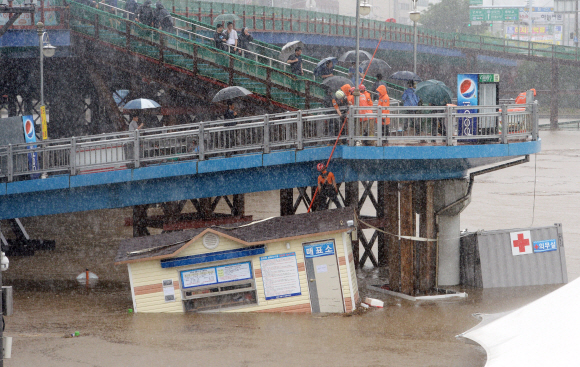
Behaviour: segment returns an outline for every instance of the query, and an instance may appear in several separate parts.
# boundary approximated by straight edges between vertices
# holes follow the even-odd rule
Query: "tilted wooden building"
[[[272,218],[235,226],[218,226],[129,239],[122,242],[115,260],[115,264],[127,264],[135,312],[171,312],[204,311],[251,312],[350,312],[354,310],[359,298],[351,241],[351,234],[354,228],[354,213],[352,209],[347,208]]]

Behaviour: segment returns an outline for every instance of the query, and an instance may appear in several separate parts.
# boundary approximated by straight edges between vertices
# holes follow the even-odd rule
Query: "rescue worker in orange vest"
[[[338,199],[338,190],[334,174],[331,172],[327,171],[326,166],[322,163],[317,164],[317,169],[320,173],[318,180],[318,195],[320,195],[320,204],[318,208],[320,210],[328,210],[330,200],[335,204],[338,209],[342,207]]]
[[[526,91],[519,94],[515,101],[515,104],[525,104],[526,102],[526,95],[527,91]],[[536,95],[536,90],[533,88],[529,89],[533,91],[534,98]]]
[[[378,106],[389,107],[390,105],[390,99],[388,95],[387,90],[385,85],[380,85],[377,89],[379,96],[378,102]],[[389,135],[389,130],[390,118],[385,116],[383,115],[388,115],[390,113],[388,109],[383,109],[382,112],[383,116],[382,121],[383,132],[383,136],[388,137]]]
[[[351,92],[352,87],[348,84],[345,84],[340,88],[341,90],[345,95],[347,99],[348,103],[348,105],[354,105],[354,97]]]
[[[376,120],[371,118],[371,119],[365,117],[361,119],[363,130],[365,136],[375,136],[375,130]],[[366,91],[365,87],[362,83],[359,87],[360,94],[359,99],[359,106],[365,106],[372,107],[374,104],[370,97],[370,93]],[[372,113],[372,110],[361,110],[360,112],[363,114],[368,114]]]
[[[344,117],[340,109],[341,107],[348,106],[348,102],[346,96],[342,90],[338,90],[337,92],[333,94],[332,103],[333,106],[340,117]],[[342,122],[342,120],[332,119],[328,121],[328,131],[330,135],[334,136],[338,136]]]

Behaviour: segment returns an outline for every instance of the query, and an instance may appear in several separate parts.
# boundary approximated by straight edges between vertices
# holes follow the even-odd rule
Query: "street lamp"
[[[416,10],[416,1],[413,1],[414,6],[414,10],[409,13],[410,18],[413,22],[414,28],[414,35],[413,52],[413,56],[414,60],[413,67],[414,65],[413,71],[416,75],[417,71],[417,38],[418,40],[417,31],[417,22],[419,21],[420,17],[420,12]]]
[[[355,106],[359,107],[359,99],[360,93],[358,87],[360,84],[360,77],[359,73],[360,61],[359,55],[360,51],[360,16],[366,16],[370,14],[371,9],[371,5],[365,0],[361,4],[361,0],[357,0],[356,17],[356,55],[355,76],[355,88],[354,92],[355,102]]]
[[[46,57],[50,57],[54,56],[56,48],[50,44],[48,32],[45,32],[44,25],[41,21],[36,24],[37,29],[37,33],[39,37],[39,44],[40,66],[40,104],[42,127],[42,132],[43,140],[47,139],[46,122],[45,108],[44,101],[44,91],[43,58]]]

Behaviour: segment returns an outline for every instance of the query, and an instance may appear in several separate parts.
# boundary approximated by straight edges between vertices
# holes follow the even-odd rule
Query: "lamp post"
[[[356,54],[355,77],[355,89],[354,93],[355,101],[355,106],[359,107],[359,99],[360,93],[358,87],[361,83],[359,74],[360,60],[359,56],[360,52],[360,15],[365,16],[369,15],[371,10],[371,6],[366,0],[362,3],[358,0],[357,0],[356,15]]]
[[[410,17],[410,18],[413,22],[414,28],[413,26],[414,32],[413,54],[413,71],[416,75],[417,71],[417,43],[418,39],[417,32],[417,22],[419,21],[420,17],[420,12],[416,10],[416,0],[413,0],[413,4],[414,10],[409,13]]]
[[[43,61],[44,57],[52,57],[55,53],[56,48],[54,46],[50,45],[48,33],[45,32],[44,25],[41,21],[36,24],[37,29],[37,33],[39,37],[39,44],[40,66],[40,103],[42,126],[42,132],[43,140],[47,139],[46,121],[44,99],[44,88]]]

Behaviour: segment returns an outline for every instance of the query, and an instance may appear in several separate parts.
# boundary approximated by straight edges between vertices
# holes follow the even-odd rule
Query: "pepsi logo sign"
[[[476,87],[474,82],[470,79],[465,79],[461,82],[460,87],[460,91],[461,95],[465,98],[472,98],[474,95],[476,91]]]
[[[31,139],[34,137],[34,128],[32,123],[31,120],[26,120],[25,125],[25,133],[28,138]]]

